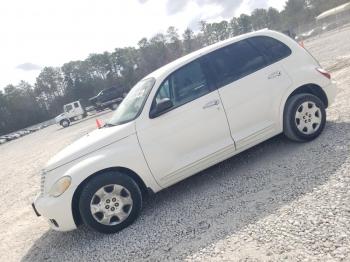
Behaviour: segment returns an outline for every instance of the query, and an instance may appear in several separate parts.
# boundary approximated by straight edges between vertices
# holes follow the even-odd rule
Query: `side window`
[[[68,105],[66,105],[66,110],[64,111],[69,112],[73,109],[73,106],[70,104]]]
[[[167,98],[171,100],[172,100],[172,96],[170,94],[170,89],[169,78],[164,82],[160,88],[156,97],[156,103],[157,103],[162,100],[162,99]]]
[[[273,38],[265,36],[256,36],[258,37],[253,37],[249,39],[248,40],[250,44],[260,52],[265,55],[268,60],[269,64],[271,64],[289,56],[292,52],[290,48],[283,43]]]
[[[156,103],[165,98],[169,98],[173,103],[175,108],[196,99],[210,92],[209,86],[206,79],[204,72],[202,70],[201,61],[194,61],[176,71],[165,80],[159,89],[155,99],[155,103]]]
[[[79,106],[78,102],[75,102],[74,105],[75,108],[78,108]]]
[[[218,87],[223,86],[250,74],[266,66],[266,61],[263,55],[261,54],[247,42],[244,40],[218,50],[210,54],[208,58],[216,74],[217,81]]]
[[[179,105],[186,103],[195,99],[209,92],[208,84],[207,83],[206,78],[202,70],[200,62],[196,61],[189,64],[175,72],[170,79],[172,88],[174,95],[174,104],[178,106]]]

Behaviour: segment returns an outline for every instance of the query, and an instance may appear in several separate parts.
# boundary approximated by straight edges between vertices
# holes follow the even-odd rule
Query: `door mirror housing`
[[[155,107],[150,113],[150,117],[153,118],[154,118],[160,115],[165,112],[169,109],[173,107],[173,103],[169,98],[166,98],[162,99],[157,103]]]

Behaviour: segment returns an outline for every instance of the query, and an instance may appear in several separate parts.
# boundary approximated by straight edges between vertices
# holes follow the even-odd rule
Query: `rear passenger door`
[[[227,116],[232,136],[236,143],[236,148],[239,149],[255,143],[259,140],[263,140],[280,132],[278,123],[279,121],[279,111],[282,94],[291,85],[291,81],[281,65],[280,61],[291,54],[291,50],[286,46],[275,39],[263,36],[255,37],[235,43],[214,52],[209,55],[209,59],[212,69],[215,73],[215,81],[219,91]]]

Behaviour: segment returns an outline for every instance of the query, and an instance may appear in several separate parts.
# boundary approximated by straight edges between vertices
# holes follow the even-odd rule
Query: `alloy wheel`
[[[302,103],[298,108],[295,115],[295,122],[297,127],[299,131],[303,133],[303,134],[310,135],[316,132],[320,127],[322,120],[322,114],[321,110],[314,102],[310,101],[305,101],[307,102]]]
[[[113,226],[122,223],[129,216],[133,206],[133,201],[130,192],[124,187],[120,185],[115,184],[111,184],[102,187],[96,191],[91,200],[90,205],[90,210],[95,220],[100,223],[104,225]]]

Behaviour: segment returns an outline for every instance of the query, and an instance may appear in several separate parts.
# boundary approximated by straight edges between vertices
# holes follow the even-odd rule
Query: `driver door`
[[[136,123],[137,133],[141,147],[151,170],[160,185],[165,187],[196,173],[222,160],[229,154],[235,151],[233,140],[230,135],[230,130],[218,91],[212,88],[210,81],[208,78],[201,60],[196,60],[172,73],[160,86],[154,98],[151,110],[155,107],[157,103],[165,98],[171,99],[173,107],[169,109],[158,117],[144,119]]]
[[[67,118],[71,118],[74,117],[74,107],[72,102],[71,104],[69,104],[65,105],[65,109],[66,115]]]

